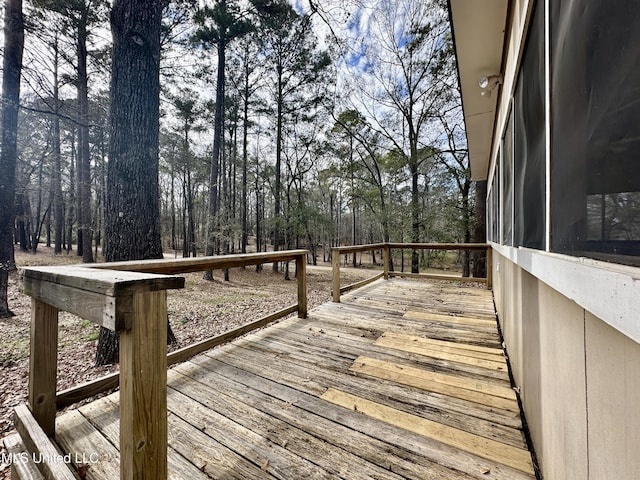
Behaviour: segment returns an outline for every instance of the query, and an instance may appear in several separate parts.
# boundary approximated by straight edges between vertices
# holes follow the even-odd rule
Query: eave
[[[502,74],[505,35],[509,5],[507,0],[449,0],[450,12],[458,69],[468,144],[472,178],[477,181],[487,179],[489,169],[494,127],[500,89],[500,84],[488,95],[483,95],[479,83],[480,77]]]

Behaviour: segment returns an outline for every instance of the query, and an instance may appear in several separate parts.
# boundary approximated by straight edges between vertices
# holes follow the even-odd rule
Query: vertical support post
[[[301,254],[296,259],[296,265],[298,288],[298,318],[307,318],[307,288],[306,259],[306,254]]]
[[[167,361],[166,357],[167,323],[166,290],[133,294],[133,316],[131,329],[120,331],[120,406],[121,410],[120,425],[120,478],[124,480],[141,479],[167,479]]]
[[[58,334],[58,309],[32,297],[30,335],[30,348],[28,398],[28,403],[34,418],[48,436],[53,437],[55,433],[57,356]]]
[[[383,276],[384,280],[388,280],[389,278],[389,270],[390,250],[389,245],[385,243],[384,247],[383,248]]]
[[[332,271],[333,275],[332,284],[332,300],[336,303],[340,303],[340,252],[336,249],[332,249]]]
[[[486,265],[487,285],[487,289],[492,289],[492,278],[493,274],[492,261],[492,247],[489,245],[486,250]]]

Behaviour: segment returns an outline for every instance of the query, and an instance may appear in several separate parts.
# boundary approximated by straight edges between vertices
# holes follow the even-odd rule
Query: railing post
[[[332,286],[333,302],[340,303],[340,252],[336,249],[332,249],[332,271],[333,275]]]
[[[487,283],[487,287],[488,289],[492,289],[492,278],[493,274],[492,265],[492,249],[491,245],[489,245],[486,250],[486,267]]]
[[[307,288],[306,259],[306,254],[297,255],[296,262],[296,267],[298,287],[298,318],[307,318]]]
[[[48,436],[53,437],[55,433],[57,356],[58,336],[58,309],[42,301],[32,298],[31,319],[28,400],[29,406],[34,418]]]
[[[122,480],[141,479],[167,479],[167,353],[166,349],[167,325],[166,290],[133,293],[133,313],[131,329],[120,332],[120,476]]]
[[[385,244],[383,248],[383,269],[384,273],[383,277],[385,281],[389,279],[389,269],[390,253],[390,249],[388,244]]]

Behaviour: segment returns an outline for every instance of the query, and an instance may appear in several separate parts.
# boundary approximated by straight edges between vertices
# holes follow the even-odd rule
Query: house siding
[[[493,266],[495,303],[515,382],[520,394],[531,437],[543,478],[549,480],[614,480],[637,480],[640,470],[640,456],[636,453],[640,441],[640,415],[636,412],[640,401],[640,345],[506,257],[495,253]]]

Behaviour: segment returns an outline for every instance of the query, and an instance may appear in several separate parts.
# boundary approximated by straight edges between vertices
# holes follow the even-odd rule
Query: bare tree
[[[441,1],[433,0],[418,2],[411,0],[380,0],[375,3],[367,24],[360,27],[366,31],[359,42],[354,42],[355,51],[351,52],[354,65],[355,82],[358,86],[359,98],[353,106],[363,109],[378,131],[386,137],[391,149],[402,152],[409,173],[411,225],[411,242],[420,242],[422,218],[421,214],[420,169],[423,162],[429,159],[424,153],[438,137],[431,127],[432,122],[437,123],[438,115],[450,105],[451,96],[450,92],[454,85],[451,72],[447,67],[451,57],[451,42],[447,41],[449,33],[448,15]],[[419,266],[419,255],[415,250],[412,255],[412,272],[417,273]]]
[[[282,173],[283,146],[285,139],[285,122],[306,110],[311,110],[322,101],[322,96],[314,94],[314,84],[327,80],[326,71],[331,62],[327,52],[317,50],[317,39],[313,31],[310,17],[306,15],[299,15],[293,7],[284,0],[269,2],[268,8],[262,6],[261,27],[262,49],[272,73],[269,83],[271,85],[270,98],[275,122],[276,150],[274,188],[274,210],[273,247],[276,252],[284,245],[285,227],[282,205],[283,190]],[[278,264],[274,261],[273,271],[278,272]]]

